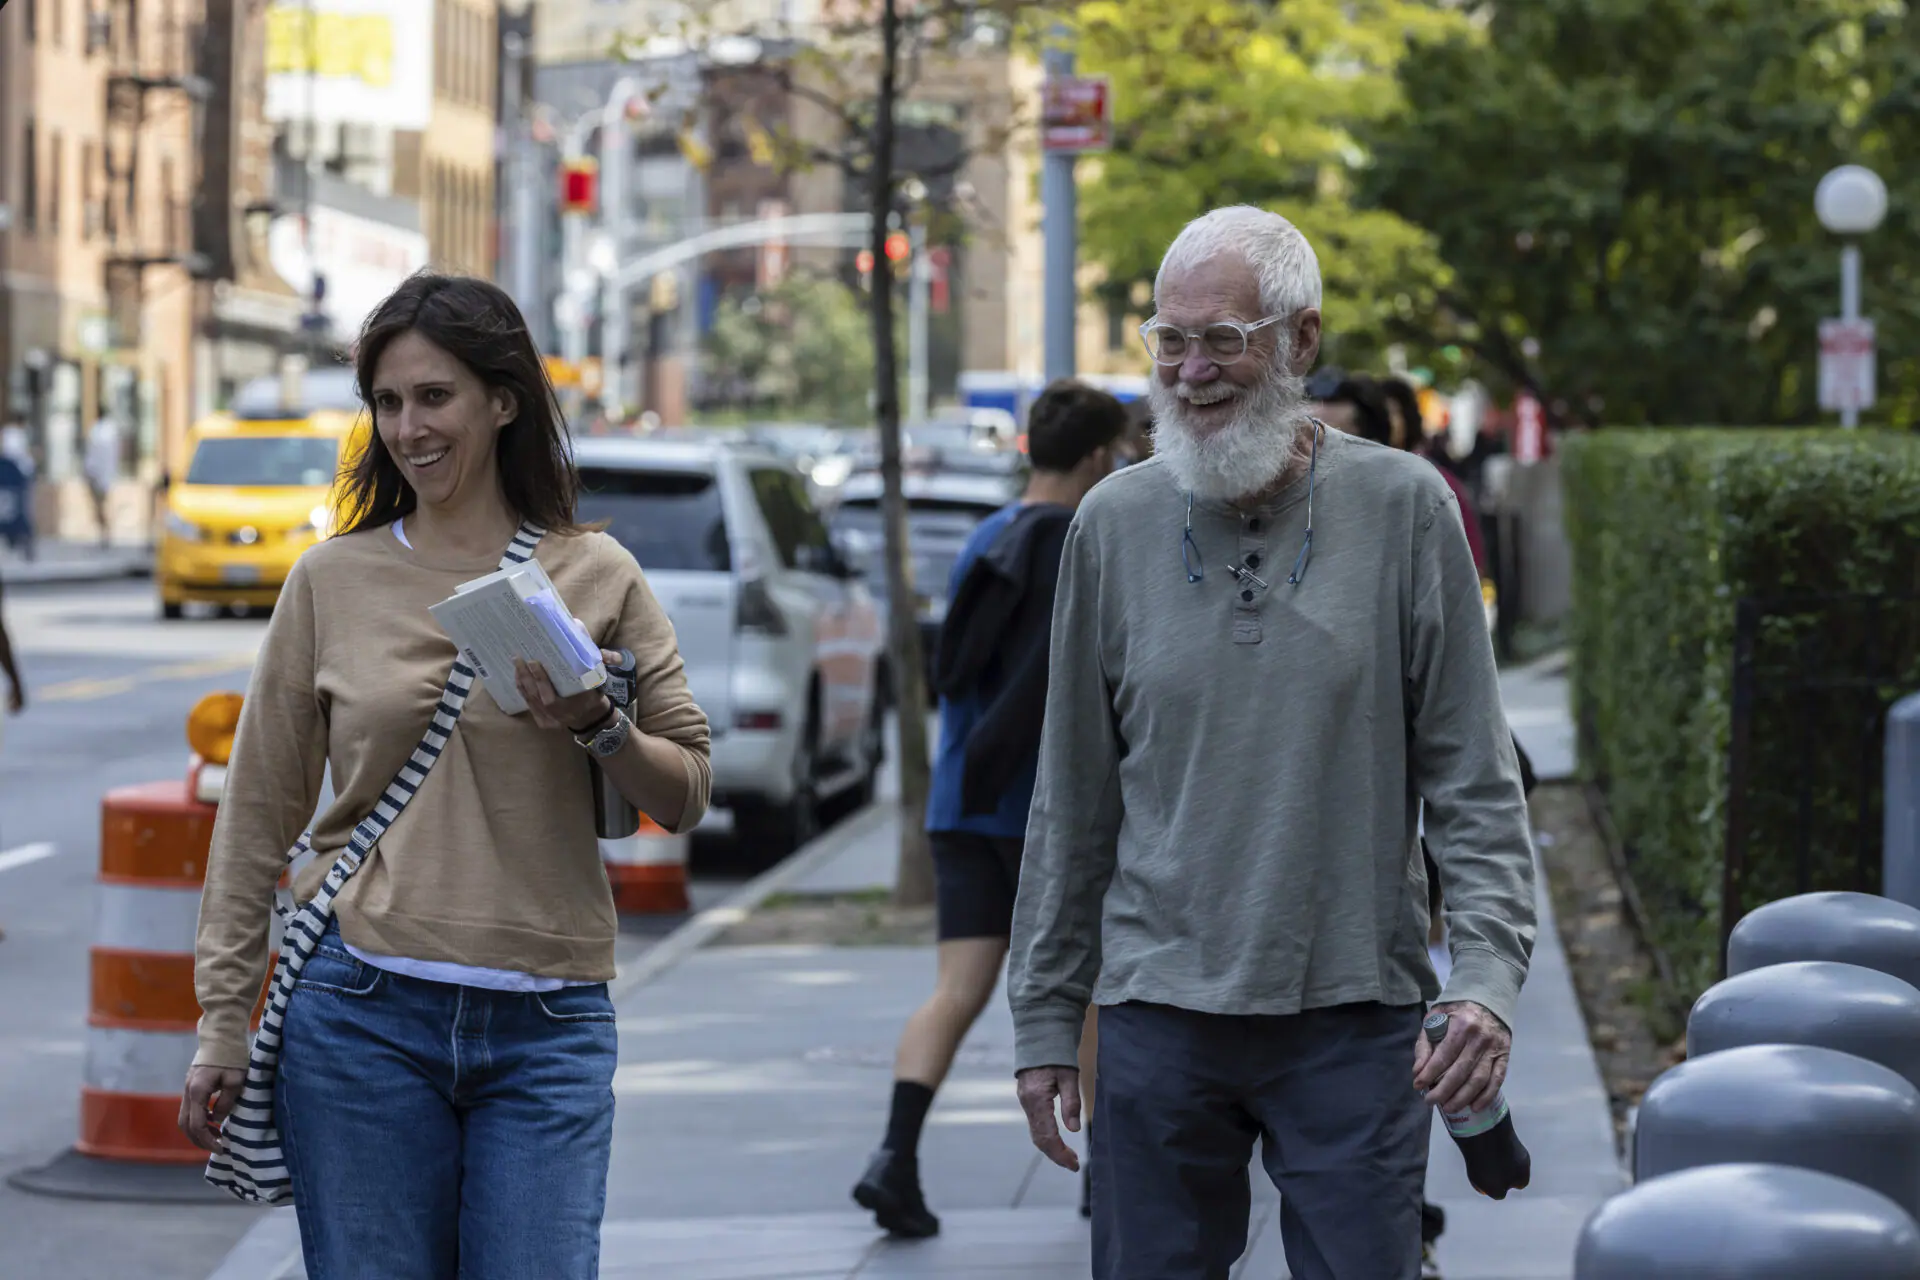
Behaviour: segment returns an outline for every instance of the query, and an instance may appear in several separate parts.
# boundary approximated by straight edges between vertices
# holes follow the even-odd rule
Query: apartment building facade
[[[0,239],[0,417],[25,424],[39,463],[38,521],[48,531],[91,537],[94,527],[81,475],[88,428],[103,415],[117,420],[121,441],[111,519],[118,533],[134,537],[144,530],[149,507],[143,499],[186,430],[192,408],[194,313],[205,262],[194,248],[193,203],[198,186],[199,122],[208,87],[197,66],[201,0],[37,0],[0,11]]]

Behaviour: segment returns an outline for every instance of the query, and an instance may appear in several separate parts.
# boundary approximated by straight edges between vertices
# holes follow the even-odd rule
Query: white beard
[[[1170,387],[1154,378],[1149,385],[1155,456],[1162,457],[1182,489],[1209,500],[1232,502],[1269,490],[1286,470],[1302,432],[1310,426],[1304,377],[1287,373],[1277,361],[1255,386],[1239,390],[1230,421],[1206,435],[1196,434],[1187,397],[1194,388],[1184,382]]]

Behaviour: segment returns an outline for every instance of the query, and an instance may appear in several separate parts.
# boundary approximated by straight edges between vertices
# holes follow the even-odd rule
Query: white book
[[[461,584],[453,596],[429,609],[503,711],[515,716],[528,710],[514,679],[516,658],[542,665],[559,697],[568,697],[602,686],[608,677],[597,647],[567,632],[572,619],[540,564],[531,561]]]

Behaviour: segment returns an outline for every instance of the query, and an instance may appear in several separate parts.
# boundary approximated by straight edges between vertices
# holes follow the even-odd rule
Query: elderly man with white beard
[[[1013,927],[1008,987],[1015,1020],[1017,1086],[1036,1146],[1061,1166],[1078,1167],[1055,1118],[1081,1128],[1076,1048],[1087,1004],[1100,1005],[1097,1108],[1091,1124],[1095,1280],[1224,1280],[1246,1245],[1254,1144],[1281,1195],[1282,1241],[1297,1280],[1411,1280],[1420,1273],[1420,1212],[1433,1107],[1491,1106],[1505,1078],[1514,1008],[1530,959],[1536,921],[1530,831],[1474,567],[1450,489],[1425,460],[1328,429],[1308,417],[1303,383],[1321,340],[1319,263],[1304,236],[1279,215],[1245,207],[1217,210],[1188,225],[1164,256],[1144,337],[1154,362],[1155,457],[1102,481],[1080,507],[1067,538],[1056,602],[1041,758]],[[1417,831],[1421,803],[1445,894],[1453,969],[1443,992],[1428,955],[1427,886]],[[1450,1014],[1446,1039],[1431,1048],[1420,1031],[1429,1000]]]

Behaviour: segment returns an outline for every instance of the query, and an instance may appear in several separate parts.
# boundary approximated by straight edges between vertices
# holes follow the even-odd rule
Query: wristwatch
[[[632,730],[632,723],[617,706],[613,706],[605,717],[595,725],[574,735],[575,742],[599,759],[605,759],[618,753],[624,746]]]

